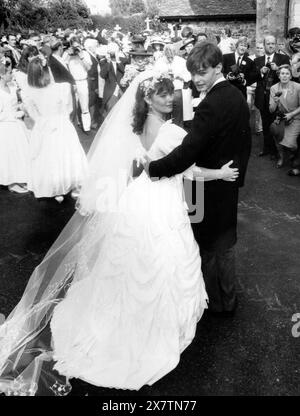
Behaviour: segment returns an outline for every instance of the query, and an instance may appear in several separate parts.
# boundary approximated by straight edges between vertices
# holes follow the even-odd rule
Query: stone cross
[[[150,31],[150,26],[151,18],[150,20],[148,16],[145,20],[147,26],[146,30],[149,31]]]
[[[115,31],[120,31],[121,29],[121,27],[117,24],[114,28]]]

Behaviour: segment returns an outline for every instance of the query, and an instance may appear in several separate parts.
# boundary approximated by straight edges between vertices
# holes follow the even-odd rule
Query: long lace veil
[[[0,391],[8,395],[66,395],[70,389],[70,382],[53,370],[53,357],[51,342],[50,322],[54,308],[65,295],[71,283],[77,280],[86,278],[101,252],[106,233],[113,226],[114,216],[113,205],[118,202],[130,179],[132,162],[140,144],[139,137],[133,133],[131,125],[136,92],[140,82],[152,76],[148,71],[141,74],[135,79],[122,97],[109,114],[97,134],[88,154],[89,166],[89,174],[82,187],[77,204],[77,210],[48,252],[44,259],[31,276],[21,300],[0,327]],[[93,233],[95,223],[101,221],[101,233]]]

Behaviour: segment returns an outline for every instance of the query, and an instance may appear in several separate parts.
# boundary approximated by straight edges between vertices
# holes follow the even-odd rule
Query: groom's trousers
[[[235,251],[234,246],[226,250],[209,251],[202,249],[200,250],[202,261],[202,271],[209,299],[209,310],[216,312],[231,311],[235,308],[236,304],[235,275]]]
[[[202,270],[208,296],[209,302],[208,306],[210,310],[215,312],[230,311],[234,309],[236,304],[235,277],[235,246],[237,238],[237,218],[238,196],[238,187],[229,182],[219,181],[213,181],[213,183],[205,184],[204,201],[204,214],[203,221],[199,223],[191,223],[195,238],[199,246],[202,260]]]

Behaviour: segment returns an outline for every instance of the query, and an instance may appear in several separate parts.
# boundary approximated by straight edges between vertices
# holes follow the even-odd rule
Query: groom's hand
[[[132,177],[135,178],[139,177],[143,171],[144,169],[144,167],[139,161],[135,160],[133,161],[132,170]]]

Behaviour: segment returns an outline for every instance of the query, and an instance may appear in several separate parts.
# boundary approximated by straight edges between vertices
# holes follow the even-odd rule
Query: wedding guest
[[[124,75],[125,71],[125,66],[121,59],[119,58],[118,53],[118,45],[111,43],[108,46],[108,51],[106,58],[100,62],[101,69],[100,73],[102,78],[105,80],[104,92],[103,97],[103,105],[106,115],[107,115],[122,95],[123,86],[120,83]]]
[[[100,113],[101,104],[101,100],[98,93],[99,89],[99,79],[100,67],[99,62],[97,56],[97,49],[99,45],[97,39],[91,38],[89,37],[84,40],[83,46],[88,53],[91,61],[91,65],[88,71],[88,78],[89,100],[89,109],[91,120],[91,129],[97,129],[100,123],[101,116]]]
[[[282,38],[277,38],[277,42],[276,47],[277,45],[276,51],[277,53],[289,56],[289,54],[287,50],[287,40],[285,38],[281,37]]]
[[[152,38],[150,44],[153,50],[153,60],[156,61],[161,57],[163,56],[163,49],[165,45],[165,41],[160,37],[159,36],[155,36],[153,37]]]
[[[74,191],[74,197],[86,174],[87,160],[76,131],[70,120],[70,84],[66,82],[58,83],[51,82],[50,71],[45,58],[36,57],[31,60],[28,67],[28,91],[27,110],[35,122],[30,139],[30,178],[28,184],[28,189],[33,192],[36,198],[53,197],[61,203],[67,193]]]
[[[267,35],[264,39],[264,43],[265,55],[259,57],[254,60],[257,70],[257,74],[256,78],[257,86],[255,92],[255,105],[260,111],[263,127],[263,148],[259,155],[260,156],[270,155],[272,159],[276,159],[277,155],[277,151],[270,130],[270,126],[273,120],[273,115],[269,109],[270,90],[272,85],[276,84],[279,80],[277,75],[277,71],[280,65],[289,64],[289,56],[279,54],[275,52],[276,44],[276,38],[271,35]]]
[[[237,40],[235,53],[223,54],[223,71],[225,78],[229,80],[232,84],[241,91],[245,98],[247,98],[247,86],[252,84],[256,77],[256,68],[254,62],[249,58],[247,54],[248,46],[248,42],[247,37],[241,37]]]
[[[195,42],[194,38],[192,38],[184,40],[182,46],[180,48],[181,51],[184,51],[182,55],[183,58],[186,59],[193,48],[195,43]]]
[[[279,82],[271,87],[270,96],[270,112],[277,114],[276,120],[271,125],[270,129],[275,141],[279,156],[277,164],[278,168],[282,167],[285,161],[285,156],[288,156],[291,152],[296,154],[297,148],[297,139],[300,133],[300,84],[297,83],[291,80],[292,76],[291,66],[287,65],[281,65],[278,70]]]
[[[255,99],[255,90],[257,85],[256,81],[250,85],[247,86],[247,100],[250,111],[254,111],[255,135],[259,135],[263,132],[262,121],[261,117],[260,112],[254,103]],[[249,55],[249,58],[253,60],[254,62],[255,58],[265,55],[264,54],[264,47],[263,42],[262,42],[257,41],[255,47],[254,54]]]
[[[222,54],[226,54],[231,53],[234,49],[235,45],[235,41],[231,36],[231,30],[228,25],[225,28],[221,30],[221,39],[219,43],[218,42],[218,46],[221,50]]]
[[[20,90],[21,96],[23,95],[28,85],[27,76],[28,78],[28,68],[29,62],[31,59],[39,54],[39,52],[36,46],[27,46],[27,47],[23,49],[18,66],[14,72],[14,77],[18,87]]]
[[[190,114],[192,110],[192,101],[185,103],[189,108],[190,111],[184,107],[183,96],[183,88],[185,87],[185,83],[187,83],[191,80],[191,76],[186,67],[186,60],[183,58],[175,54],[175,50],[173,44],[164,46],[164,56],[160,58],[155,62],[154,67],[157,71],[172,74],[174,81],[174,94],[173,111],[172,116],[174,123],[182,127],[183,127],[184,121],[186,121],[184,115],[185,111]]]
[[[16,89],[12,83],[12,73],[10,68],[0,64],[0,185],[8,186],[8,190],[18,193],[22,193],[27,192],[27,184],[29,177],[29,154],[28,133],[22,120],[24,113],[18,105]]]
[[[7,39],[7,48],[11,51],[12,57],[12,67],[15,68],[19,62],[21,55],[21,54],[17,47],[16,46],[16,36],[12,34],[8,34]]]
[[[76,100],[78,104],[76,107],[78,107],[80,112],[80,123],[84,132],[89,132],[91,128],[91,117],[89,109],[89,94],[88,73],[92,66],[92,62],[90,54],[86,51],[85,51],[81,45],[78,37],[74,36],[70,42],[70,48],[68,48],[68,58],[67,62],[69,70],[75,81],[76,89]]]
[[[69,70],[65,61],[62,57],[64,52],[64,49],[62,40],[57,38],[53,38],[50,43],[50,48],[51,46],[52,53],[48,60],[48,64],[54,79],[55,83],[62,83],[66,82],[71,85],[75,85],[75,81]]]
[[[157,51],[154,52],[148,51],[143,48],[139,47],[139,48],[136,47],[129,52],[131,59],[131,63],[125,66],[125,71],[123,76],[120,81],[120,85],[125,89],[129,86],[135,77],[140,73],[146,70],[150,70],[153,66],[152,60],[153,56]]]
[[[203,41],[207,41],[208,39],[208,37],[206,33],[202,32],[201,32],[197,34],[196,37],[196,42],[197,44],[202,42]]]

